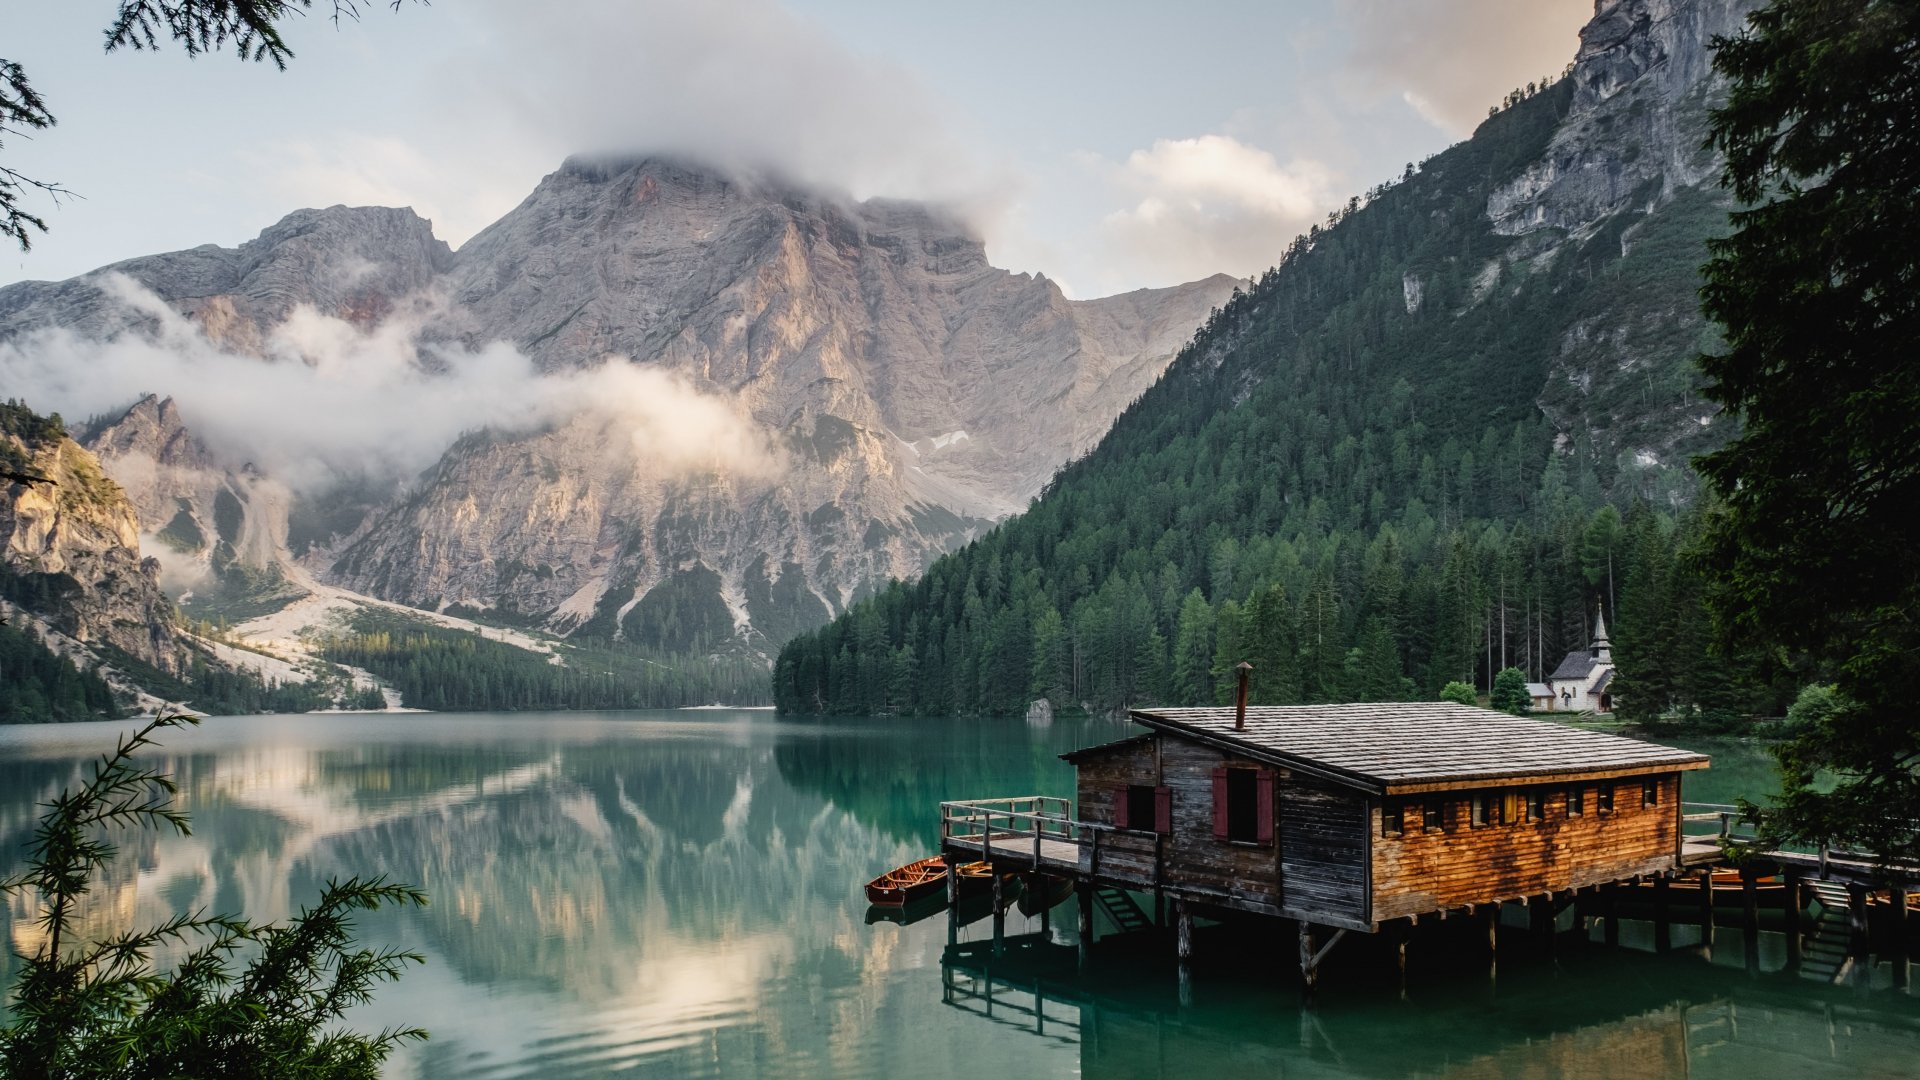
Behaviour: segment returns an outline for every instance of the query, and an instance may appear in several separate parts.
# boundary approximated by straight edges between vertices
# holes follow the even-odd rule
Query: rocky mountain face
[[[405,208],[337,207],[295,211],[250,241],[230,250],[209,244],[186,251],[135,258],[62,282],[22,282],[0,289],[0,336],[13,337],[44,327],[64,327],[96,338],[149,327],[148,318],[101,292],[99,274],[121,273],[158,294],[177,310],[195,319],[216,343],[244,349],[258,349],[264,333],[302,304],[363,324],[377,322],[389,312],[394,301],[428,287],[451,260],[450,248],[433,236],[430,224]]]
[[[1631,303],[1621,302],[1626,290],[1602,291],[1570,320],[1558,343],[1538,403],[1568,442],[1583,438],[1609,457],[1635,468],[1685,471],[1689,456],[1714,439],[1715,408],[1692,392],[1691,353],[1711,346],[1712,332],[1697,309],[1696,249],[1675,242],[1721,232],[1731,201],[1717,183],[1721,161],[1704,143],[1709,110],[1723,98],[1724,86],[1711,67],[1713,38],[1738,33],[1755,0],[1597,0],[1594,18],[1581,30],[1569,104],[1544,153],[1488,196],[1485,213],[1495,235],[1514,238],[1505,251],[1476,269],[1475,293],[1520,288],[1531,271],[1598,240],[1617,245],[1622,260],[1648,238],[1660,247],[1641,266],[1663,274],[1671,288],[1664,302],[1646,303],[1653,290],[1636,291]]]
[[[174,400],[147,394],[121,415],[80,434],[82,443],[124,490],[147,539],[147,548],[161,566],[161,583],[191,606],[229,616],[296,598],[299,591],[286,583],[279,571],[279,560],[288,549],[289,528],[300,523],[291,494],[281,484],[248,465],[230,469],[187,427]]]
[[[1573,92],[1569,110],[1553,135],[1548,152],[1489,196],[1487,212],[1497,232],[1513,236],[1560,229],[1579,236],[1609,217],[1633,207],[1670,201],[1682,189],[1696,187],[1718,174],[1718,158],[1702,145],[1706,109],[1719,87],[1711,67],[1711,39],[1737,32],[1753,0],[1598,0],[1595,16],[1580,32],[1581,45],[1574,62]]]
[[[763,648],[824,619],[890,578],[910,576],[1032,498],[1061,464],[1090,447],[1119,412],[1157,378],[1192,331],[1237,285],[1228,277],[1090,301],[1069,301],[1050,280],[994,268],[965,224],[925,205],[879,200],[856,203],[762,178],[734,177],[681,161],[655,158],[617,161],[569,160],[508,215],[452,253],[411,210],[338,207],[297,212],[235,250],[209,246],[110,266],[193,319],[224,349],[257,352],[273,326],[301,304],[370,327],[406,305],[424,341],[511,345],[549,374],[589,368],[610,357],[674,373],[764,435],[774,467],[759,473],[688,469],[617,451],[621,434],[601,415],[579,415],[532,432],[473,430],[396,498],[295,499],[245,466],[244,447],[212,455],[186,432],[194,417],[155,396],[95,433],[93,444],[132,492],[148,526],[178,554],[214,566],[267,566],[287,552],[330,583],[420,607],[467,610],[562,631],[621,636],[677,652],[739,641]],[[0,289],[0,339],[55,326],[96,337],[151,331],[152,319],[111,296],[91,276]]]
[[[0,461],[14,474],[46,478],[46,483],[13,481],[0,488],[0,593],[46,628],[84,647],[105,645],[166,671],[177,671],[186,658],[185,645],[173,630],[173,606],[160,589],[158,562],[141,557],[139,529],[133,505],[95,457],[68,437],[58,423],[39,418],[16,405],[0,406]]]

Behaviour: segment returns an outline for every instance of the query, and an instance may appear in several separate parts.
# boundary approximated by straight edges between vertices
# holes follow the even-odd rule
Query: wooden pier
[[[1453,919],[1483,922],[1491,960],[1503,906],[1525,907],[1536,942],[1550,947],[1570,913],[1574,930],[1598,917],[1611,944],[1630,909],[1650,907],[1657,948],[1670,946],[1672,924],[1697,925],[1710,946],[1716,922],[1742,929],[1750,965],[1757,964],[1762,891],[1779,908],[1793,961],[1824,980],[1843,981],[1868,962],[1875,938],[1871,896],[1888,878],[1871,857],[1851,852],[1752,852],[1741,857],[1739,889],[1715,888],[1714,871],[1727,871],[1729,845],[1740,844],[1735,807],[1681,803],[1681,774],[1708,764],[1702,755],[1459,706],[1419,705],[1135,712],[1148,733],[1063,755],[1078,767],[1077,799],[1035,795],[945,802],[939,807],[941,850],[952,861],[987,861],[995,870],[1070,879],[1077,888],[1082,956],[1094,944],[1096,907],[1105,907],[1112,925],[1163,932],[1183,964],[1192,957],[1194,920],[1244,913],[1296,923],[1301,979],[1311,993],[1319,970],[1348,933],[1388,933],[1403,977],[1416,926]],[[1893,929],[1879,934],[1904,986],[1908,940],[1905,883],[1920,881],[1916,871],[1891,892]],[[1731,890],[1740,897],[1734,917],[1714,912]]]

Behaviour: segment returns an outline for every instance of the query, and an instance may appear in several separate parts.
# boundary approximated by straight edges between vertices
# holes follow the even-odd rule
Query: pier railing
[[[1086,872],[1119,871],[1142,880],[1158,881],[1164,863],[1163,836],[1157,833],[1074,819],[1069,798],[1043,796],[1025,796],[1011,798],[942,802],[941,807],[941,846],[979,847],[982,859],[1009,858],[1029,860],[1036,869],[1046,863],[1078,867]]]
[[[1740,845],[1757,845],[1760,837],[1750,824],[1743,822],[1740,807],[1724,804],[1684,802],[1682,807],[1683,841],[1715,840]],[[1821,844],[1817,846],[1791,845],[1786,849],[1766,851],[1759,854],[1776,862],[1793,863],[1816,872],[1823,878],[1836,871],[1851,878],[1871,874],[1881,861],[1872,853]],[[1911,878],[1920,873],[1920,868],[1897,867],[1891,869],[1899,876]]]
[[[1727,804],[1682,802],[1683,831],[1687,839],[1713,838],[1737,842],[1755,839],[1751,833],[1737,833],[1734,828],[1741,823],[1740,807]]]

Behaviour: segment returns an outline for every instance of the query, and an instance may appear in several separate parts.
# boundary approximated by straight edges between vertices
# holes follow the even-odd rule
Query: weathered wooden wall
[[[1613,812],[1599,812],[1597,783],[1583,783],[1585,814],[1568,817],[1565,784],[1545,785],[1544,820],[1471,826],[1469,797],[1477,790],[1498,797],[1511,788],[1485,788],[1445,793],[1447,822],[1436,834],[1424,830],[1422,808],[1436,794],[1401,798],[1404,831],[1398,836],[1381,836],[1382,806],[1375,799],[1368,814],[1372,845],[1373,888],[1371,918],[1375,922],[1427,912],[1595,885],[1669,868],[1675,863],[1678,825],[1674,802],[1680,791],[1676,774],[1660,776],[1658,805],[1643,807],[1640,778],[1617,780]]]
[[[1366,798],[1350,790],[1296,778],[1281,782],[1279,793],[1280,840],[1283,906],[1327,924],[1368,921],[1366,868],[1369,820]]]
[[[1077,815],[1079,820],[1106,825],[1114,824],[1114,800],[1116,789],[1128,785],[1158,786],[1158,756],[1153,737],[1119,744],[1111,749],[1077,759]],[[1142,888],[1151,888],[1157,869],[1155,841],[1147,836],[1131,834],[1102,834],[1097,853],[1090,842],[1081,845],[1080,871],[1106,878],[1136,883]],[[1130,823],[1134,829],[1150,831],[1153,823]]]
[[[1279,868],[1275,845],[1230,842],[1215,837],[1213,823],[1213,771],[1217,766],[1271,769],[1266,763],[1229,756],[1224,752],[1186,739],[1160,738],[1161,782],[1172,790],[1172,835],[1167,845],[1166,870],[1168,881],[1199,893],[1231,897],[1261,905],[1277,905],[1279,898]]]
[[[1158,770],[1157,757],[1153,738],[1121,743],[1101,752],[1087,754],[1076,761],[1077,779],[1077,816],[1079,820],[1108,825],[1114,824],[1113,796],[1117,787],[1128,785],[1156,785]]]

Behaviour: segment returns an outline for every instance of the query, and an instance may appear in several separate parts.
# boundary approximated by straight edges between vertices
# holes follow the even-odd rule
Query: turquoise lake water
[[[1421,927],[1404,997],[1378,941],[1351,935],[1330,958],[1321,998],[1308,1010],[1299,999],[1293,938],[1256,928],[1203,927],[1185,989],[1164,941],[1103,940],[1079,970],[1070,903],[1043,933],[1039,918],[1010,915],[1006,955],[992,958],[986,918],[960,928],[953,948],[944,913],[907,925],[870,921],[860,885],[882,870],[932,851],[940,799],[1071,793],[1072,773],[1057,754],[1127,733],[1108,722],[792,722],[748,712],[225,717],[171,736],[158,755],[179,780],[195,834],[131,843],[104,888],[95,926],[135,925],[193,905],[284,919],[330,875],[382,872],[428,889],[430,909],[368,919],[364,937],[421,951],[429,961],[353,1017],[360,1025],[421,1024],[434,1038],[395,1059],[393,1077],[1150,1077],[1887,1077],[1920,1075],[1920,1002],[1878,970],[1868,986],[1826,987],[1778,972],[1782,942],[1763,934],[1760,973],[1747,972],[1738,933],[1724,929],[1710,958],[1680,926],[1672,954],[1653,955],[1646,926],[1629,923],[1621,949],[1565,943],[1552,956],[1531,952],[1517,920],[1494,969],[1447,924]],[[121,725],[0,728],[0,840],[12,866],[38,803],[75,779]],[[1748,743],[1688,743],[1715,755],[1715,769],[1688,778],[1688,800],[1718,802],[1765,793],[1772,781],[1764,751]],[[0,915],[13,948],[31,947],[32,930],[18,904]]]

